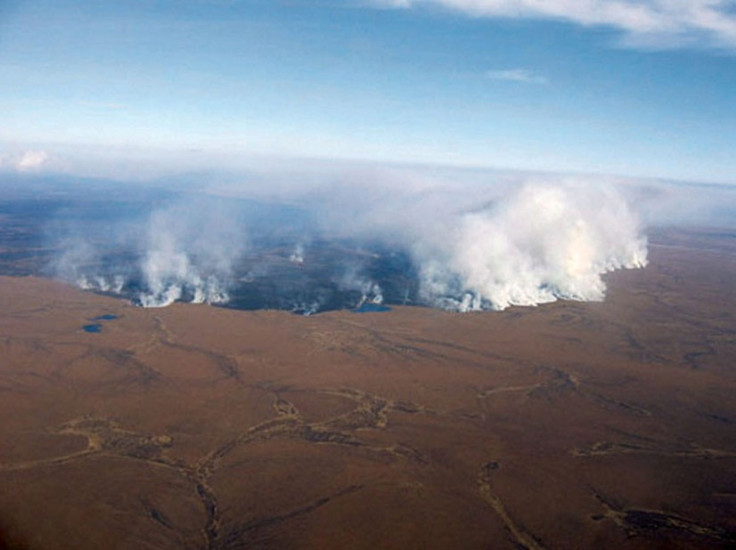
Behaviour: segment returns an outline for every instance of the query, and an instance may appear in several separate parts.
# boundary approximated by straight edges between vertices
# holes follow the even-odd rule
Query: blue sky
[[[0,0],[0,148],[0,164],[85,171],[83,150],[98,160],[108,154],[165,151],[168,164],[195,157],[203,164],[223,156],[272,155],[479,166],[507,169],[588,172],[736,183],[736,1],[629,0],[515,0],[268,0],[127,0],[105,1],[45,0]]]

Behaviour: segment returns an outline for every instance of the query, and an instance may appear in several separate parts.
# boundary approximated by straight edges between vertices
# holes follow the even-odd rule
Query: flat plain
[[[245,548],[729,548],[736,542],[736,234],[672,230],[653,235],[648,268],[610,274],[608,298],[602,303],[563,302],[496,312],[457,314],[417,307],[396,307],[386,313],[331,312],[305,317],[278,311],[244,311],[178,303],[163,309],[141,309],[121,299],[87,293],[45,278],[0,277],[0,547],[33,549],[128,548],[226,549]]]

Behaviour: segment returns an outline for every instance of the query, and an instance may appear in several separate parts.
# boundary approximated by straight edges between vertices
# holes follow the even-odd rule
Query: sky
[[[230,169],[249,155],[468,166],[503,169],[596,173],[736,184],[736,0],[183,0],[0,0],[0,166],[21,171],[58,170],[84,173],[89,166],[115,166],[126,159],[158,160],[169,167],[227,164]]]

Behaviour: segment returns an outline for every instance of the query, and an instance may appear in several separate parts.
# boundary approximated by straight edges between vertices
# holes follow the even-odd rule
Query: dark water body
[[[118,318],[116,315],[110,314],[106,314],[91,318],[88,320],[92,321],[105,321],[114,320]]]
[[[96,324],[91,324],[85,325],[81,328],[86,332],[91,333],[100,333],[102,329],[102,325],[98,323],[94,323]]]

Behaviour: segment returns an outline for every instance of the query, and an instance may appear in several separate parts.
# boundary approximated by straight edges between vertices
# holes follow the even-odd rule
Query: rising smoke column
[[[429,239],[418,241],[413,247],[413,255],[419,267],[421,298],[429,304],[457,311],[488,309],[503,309],[512,305],[534,305],[561,299],[596,301],[603,299],[606,287],[600,275],[616,269],[644,267],[647,261],[647,245],[636,218],[620,195],[609,187],[541,184],[528,184],[486,206],[456,215]]]
[[[57,247],[58,253],[46,267],[45,271],[62,280],[75,285],[81,289],[116,294],[121,294],[130,280],[135,278],[138,267],[130,261],[124,262],[114,253],[122,249],[130,251],[133,247],[131,234],[122,235],[115,230],[119,228],[108,228],[101,240],[98,236],[98,232],[82,226],[71,228],[54,228],[57,240],[50,245]],[[90,233],[94,234],[94,238],[90,238]]]
[[[382,304],[384,301],[383,291],[380,285],[362,273],[359,265],[349,265],[342,275],[337,281],[338,286],[341,290],[357,292],[360,293],[360,298],[355,307],[359,308],[367,303],[378,305]]]
[[[198,303],[220,304],[229,301],[228,291],[234,262],[240,257],[245,245],[245,233],[237,211],[219,202],[201,201],[182,203],[154,212],[149,219],[140,266],[143,289],[136,300],[144,307],[162,307],[179,300]]]
[[[177,301],[200,303],[220,304],[228,301],[234,264],[240,259],[247,244],[244,218],[237,205],[216,197],[197,195],[193,197],[178,198],[171,204],[152,210],[144,220],[127,219],[125,208],[121,207],[120,218],[111,220],[102,227],[91,226],[79,221],[62,231],[68,234],[57,243],[60,253],[48,267],[58,277],[83,289],[123,295],[142,307],[162,307]]]

